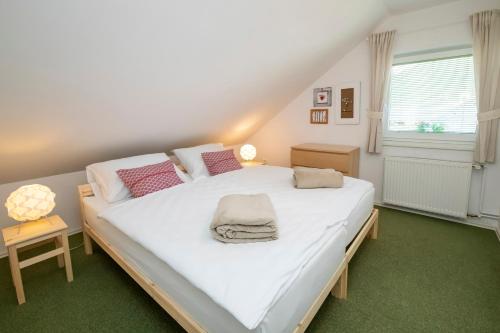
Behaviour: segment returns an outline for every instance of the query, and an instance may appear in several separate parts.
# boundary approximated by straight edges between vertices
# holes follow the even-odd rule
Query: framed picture
[[[310,123],[313,124],[328,124],[328,109],[311,109],[310,112]]]
[[[327,87],[325,88],[315,88],[313,91],[313,103],[314,107],[330,107],[332,104],[332,89],[331,87]]]
[[[348,83],[340,84],[335,87],[336,92],[335,111],[335,124],[359,124],[360,120],[360,116],[359,112],[360,108],[360,92],[361,86],[360,82],[350,82]]]

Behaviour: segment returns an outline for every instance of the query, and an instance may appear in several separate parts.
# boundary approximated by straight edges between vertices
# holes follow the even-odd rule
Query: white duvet
[[[338,232],[344,232],[342,226],[363,195],[372,188],[372,184],[365,181],[346,177],[344,187],[339,189],[294,189],[292,181],[292,170],[288,168],[263,166],[243,169],[181,185],[122,203],[104,210],[99,216],[105,219],[165,262],[224,308],[249,329],[257,327],[273,304],[284,294],[306,264],[329,239],[325,235],[326,228],[338,228]],[[219,199],[226,194],[248,194],[253,193],[268,193],[278,217],[279,239],[269,242],[242,244],[225,244],[211,238],[209,227]],[[344,247],[344,239],[338,246]]]

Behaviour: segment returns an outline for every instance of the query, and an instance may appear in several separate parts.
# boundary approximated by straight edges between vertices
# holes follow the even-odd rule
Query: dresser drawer
[[[297,150],[293,149],[291,157],[292,162],[292,166],[301,166],[317,168],[332,168],[345,174],[349,173],[350,167],[350,159],[349,155],[332,153],[320,152]]]
[[[352,177],[358,177],[359,173],[359,155],[360,151],[359,147],[344,145],[323,144],[311,143],[307,143],[291,147],[291,167],[300,166],[325,169],[323,168],[332,168],[343,173],[344,175]]]

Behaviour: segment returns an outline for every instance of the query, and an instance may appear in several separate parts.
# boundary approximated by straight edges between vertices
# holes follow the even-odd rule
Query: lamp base
[[[258,166],[265,165],[266,163],[265,161],[251,160],[247,161],[242,161],[241,164],[243,167],[247,167]]]

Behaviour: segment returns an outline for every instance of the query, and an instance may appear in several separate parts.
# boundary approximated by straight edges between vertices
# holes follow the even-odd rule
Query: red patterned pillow
[[[206,152],[200,153],[208,170],[210,175],[212,176],[231,171],[237,170],[242,168],[241,164],[237,160],[232,149],[228,150],[213,152]]]
[[[176,173],[173,162],[169,160],[168,161],[136,168],[128,169],[121,169],[116,172],[125,185],[130,191],[134,197],[139,197],[167,188],[182,184],[183,182]]]

